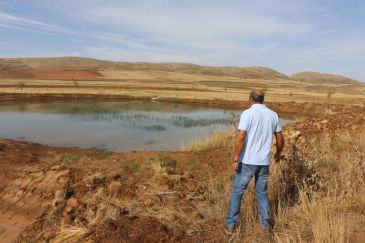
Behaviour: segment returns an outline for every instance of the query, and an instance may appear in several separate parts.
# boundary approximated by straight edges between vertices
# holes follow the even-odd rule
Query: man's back
[[[263,104],[253,104],[250,108],[246,110],[242,113],[239,125],[238,130],[246,131],[246,135],[244,143],[245,145],[240,155],[239,161],[246,164],[261,165],[270,165],[270,154],[272,143],[273,137],[273,133],[281,131],[281,127],[279,121],[278,115]]]

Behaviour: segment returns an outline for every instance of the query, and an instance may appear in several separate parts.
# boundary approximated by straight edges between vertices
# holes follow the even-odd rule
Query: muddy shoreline
[[[26,93],[22,94],[18,93],[0,93],[0,102],[22,102],[26,101],[28,102],[51,101],[71,101],[86,100],[127,101],[134,101],[138,100],[143,101],[149,101],[154,97],[150,96],[142,96],[114,95],[92,94],[86,94],[82,93],[74,94],[57,93],[51,94],[34,94]],[[302,118],[309,117],[318,117],[322,116],[321,111],[327,109],[338,110],[342,110],[346,107],[359,107],[349,104],[318,103],[297,103],[293,101],[289,101],[287,102],[266,102],[266,105],[275,111],[280,115],[289,116],[297,116]],[[166,102],[199,105],[216,108],[223,108],[241,110],[246,109],[250,106],[246,100],[237,101],[223,100],[217,99],[213,100],[197,99],[169,98],[165,97],[160,97],[157,101]]]

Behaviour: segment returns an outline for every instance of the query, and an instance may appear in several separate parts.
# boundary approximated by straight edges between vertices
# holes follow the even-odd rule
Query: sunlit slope
[[[137,96],[151,96],[158,95],[164,97],[214,99],[242,99],[242,93],[246,93],[254,87],[260,87],[266,90],[271,96],[271,100],[282,101],[292,100],[311,101],[315,98],[324,101],[328,99],[328,93],[332,93],[330,98],[349,99],[365,98],[365,85],[354,80],[338,75],[309,72],[300,73],[288,76],[272,69],[264,67],[229,67],[203,66],[187,63],[158,63],[136,62],[118,62],[76,57],[57,57],[53,58],[6,58],[0,59],[0,93],[81,93],[106,94]]]
[[[147,78],[151,75],[154,76],[154,72],[158,76],[158,72],[167,73],[187,74],[219,76],[225,76],[241,78],[268,79],[288,79],[287,76],[269,68],[259,67],[224,67],[202,66],[186,63],[159,63],[133,62],[119,62],[105,61],[88,58],[72,57],[58,57],[54,58],[26,58],[4,59],[0,59],[0,77],[9,77],[14,76],[19,73],[29,74],[33,72],[62,71],[103,71],[104,78],[123,78],[125,72],[136,72],[133,77]],[[63,78],[60,72],[59,80]],[[148,73],[147,77],[143,76]],[[31,76],[27,78],[32,78]]]

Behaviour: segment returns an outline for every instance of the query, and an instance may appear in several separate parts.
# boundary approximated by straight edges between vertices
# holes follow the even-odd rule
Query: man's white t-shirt
[[[238,130],[246,131],[247,133],[245,138],[244,145],[239,158],[239,161],[246,164],[257,165],[270,165],[270,154],[273,138],[274,132],[281,132],[282,130],[277,113],[276,113],[268,108],[263,104],[253,104],[250,108],[242,112],[238,126]]]

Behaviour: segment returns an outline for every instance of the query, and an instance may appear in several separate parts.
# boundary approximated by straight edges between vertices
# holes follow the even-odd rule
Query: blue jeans
[[[255,176],[256,199],[258,204],[259,214],[259,222],[262,228],[266,229],[270,228],[269,209],[267,188],[268,182],[269,170],[269,166],[250,165],[241,163],[237,171],[232,191],[227,213],[226,218],[226,223],[227,227],[231,228],[235,227],[238,221],[240,212],[241,200],[248,185],[252,177]]]

